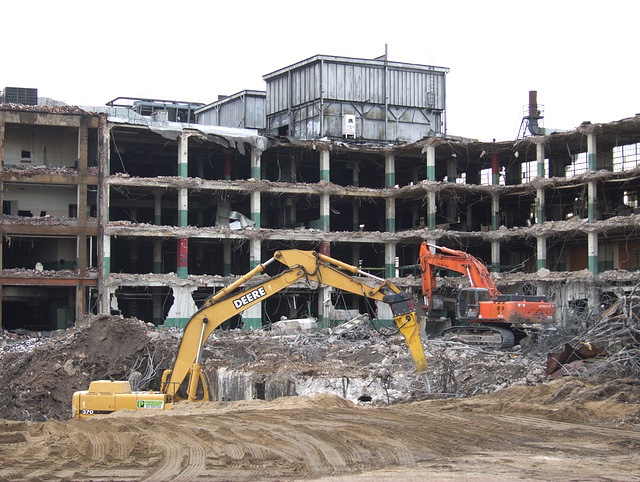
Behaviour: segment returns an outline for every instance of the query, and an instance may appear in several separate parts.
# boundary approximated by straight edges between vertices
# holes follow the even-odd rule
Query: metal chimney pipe
[[[537,99],[537,91],[529,91],[529,116],[537,116],[538,114]]]

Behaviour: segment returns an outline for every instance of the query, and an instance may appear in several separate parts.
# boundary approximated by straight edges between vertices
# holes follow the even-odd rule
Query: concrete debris
[[[317,318],[289,319],[285,318],[272,324],[271,329],[272,333],[277,334],[292,334],[305,331],[309,331],[317,329]]]
[[[76,106],[70,106],[66,105],[60,106],[50,106],[28,105],[9,103],[0,103],[0,109],[4,109],[18,111],[38,112],[42,113],[59,114],[91,115],[90,113]]]
[[[24,268],[14,268],[10,269],[3,269],[1,274],[5,277],[28,278],[74,278],[78,276],[78,271],[69,269],[53,270],[25,269]],[[87,269],[86,277],[97,277],[98,273],[98,268],[91,267]]]
[[[9,215],[3,215],[2,219],[4,224],[42,225],[51,226],[78,226],[78,218],[73,218],[58,216],[37,216],[29,217]],[[87,217],[87,224],[97,223],[97,218]]]
[[[3,171],[18,176],[24,176],[28,177],[45,174],[50,175],[60,175],[68,177],[78,175],[78,171],[76,168],[66,167],[52,167],[40,165],[31,165],[27,166],[17,165],[12,166],[5,166]],[[89,167],[87,170],[87,174],[91,176],[98,176],[98,167]]]

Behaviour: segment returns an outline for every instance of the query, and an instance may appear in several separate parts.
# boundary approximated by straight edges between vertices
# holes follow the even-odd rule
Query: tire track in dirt
[[[172,480],[180,473],[183,456],[182,448],[175,443],[175,438],[174,434],[168,435],[159,432],[162,427],[158,426],[158,430],[149,434],[154,443],[151,449],[157,449],[160,454],[160,458],[161,462],[159,467],[154,467],[152,472],[141,480],[155,481],[160,480]]]

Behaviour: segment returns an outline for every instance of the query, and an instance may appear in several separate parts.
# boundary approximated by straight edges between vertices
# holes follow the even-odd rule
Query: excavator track
[[[454,326],[441,331],[438,336],[454,337],[460,341],[467,344],[502,349],[507,349],[513,347],[515,343],[515,337],[513,332],[506,328],[487,325],[474,325],[472,326]]]

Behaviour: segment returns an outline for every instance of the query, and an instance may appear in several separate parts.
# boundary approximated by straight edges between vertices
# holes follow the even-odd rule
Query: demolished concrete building
[[[191,111],[199,123],[170,122],[163,106],[169,102],[144,98],[145,114],[122,106],[87,108],[3,103],[0,109],[0,161],[2,165],[2,327],[40,330],[63,328],[86,313],[117,313],[166,326],[183,326],[206,298],[284,248],[313,249],[370,271],[419,296],[420,284],[417,262],[419,246],[424,240],[469,252],[489,265],[501,291],[548,295],[557,305],[560,320],[578,309],[598,309],[633,289],[639,283],[640,253],[639,158],[640,116],[605,124],[584,123],[573,130],[501,142],[483,142],[447,135],[445,117],[445,68],[371,60],[316,56],[265,76],[266,92],[244,91]],[[366,309],[360,297],[299,285],[247,309],[242,316],[227,323],[226,327],[260,328],[283,318],[315,317],[320,326],[330,326]],[[443,284],[454,288],[465,281],[461,278],[443,278]]]

